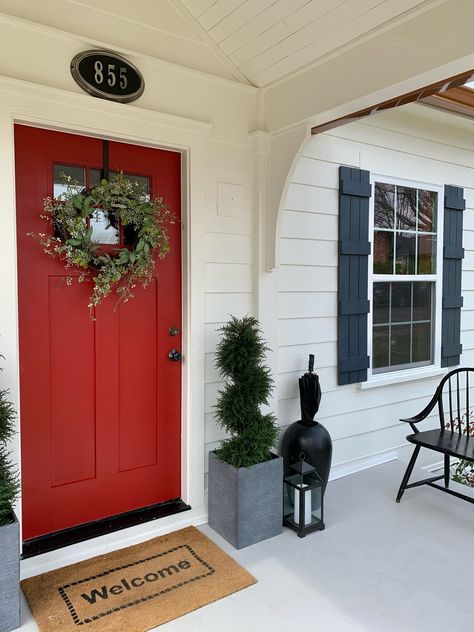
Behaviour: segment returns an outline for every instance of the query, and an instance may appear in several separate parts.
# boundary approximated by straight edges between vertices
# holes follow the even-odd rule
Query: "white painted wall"
[[[464,308],[462,314],[462,364],[471,365],[474,361],[474,133],[472,121],[433,111],[419,105],[411,105],[313,137],[304,145],[292,176],[280,220],[280,260],[278,296],[279,337],[278,360],[278,423],[283,427],[300,417],[297,378],[306,369],[308,354],[314,352],[323,390],[323,396],[318,418],[329,429],[334,441],[334,464],[337,465],[400,448],[409,429],[397,419],[420,412],[441,377],[399,383],[394,373],[388,385],[362,390],[359,385],[337,386],[337,293],[338,175],[339,165],[349,165],[381,174],[440,185],[453,184],[464,187],[467,206],[464,216],[464,244],[466,251],[463,267]]]
[[[463,365],[474,362],[474,133],[470,120],[434,111],[419,105],[411,105],[313,137],[304,144],[294,169],[279,220],[279,238],[280,268],[271,273],[259,271],[258,290],[274,283],[277,298],[267,294],[267,301],[274,301],[278,328],[276,350],[272,355],[276,372],[276,412],[282,430],[299,416],[298,377],[307,369],[308,353],[314,353],[323,389],[323,397],[318,419],[327,426],[334,440],[334,464],[338,469],[391,457],[396,449],[404,459],[409,450],[404,439],[409,429],[397,419],[419,412],[433,392],[444,370],[428,371],[429,378],[400,382],[394,374],[385,385],[367,389],[357,385],[337,386],[337,279],[338,189],[339,165],[347,165],[362,168],[385,175],[439,185],[452,184],[464,187],[468,206],[464,215],[466,255],[463,264],[463,282],[464,304],[462,319]],[[206,354],[206,452],[217,447],[224,434],[213,419],[212,408],[221,384],[213,369],[213,350],[218,337],[216,329],[221,323],[208,322]],[[224,296],[238,316],[250,310],[250,294],[237,293]],[[266,320],[264,333],[272,341],[272,323]],[[427,454],[427,462],[437,461],[436,456]],[[238,279],[233,275],[229,279],[233,285]]]

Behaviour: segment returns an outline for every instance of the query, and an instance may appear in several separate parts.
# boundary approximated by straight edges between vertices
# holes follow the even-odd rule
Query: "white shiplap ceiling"
[[[257,87],[264,87],[342,51],[386,27],[388,38],[391,25],[450,0],[126,0],[0,0],[0,20],[2,14],[75,34],[88,42],[143,54],[160,60]]]
[[[434,4],[439,4],[439,0],[170,0],[177,9],[180,4],[221,52],[226,55],[235,68],[253,85],[263,87],[320,60],[384,25],[407,17],[412,12],[427,9]]]

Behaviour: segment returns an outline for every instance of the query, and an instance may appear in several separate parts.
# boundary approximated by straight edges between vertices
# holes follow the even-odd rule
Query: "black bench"
[[[450,476],[450,458],[453,457],[464,460],[474,462],[474,436],[470,436],[474,427],[474,389],[474,368],[454,369],[442,379],[432,399],[422,412],[413,417],[399,420],[409,423],[414,433],[405,437],[409,442],[416,445],[402,481],[395,501],[400,502],[405,490],[425,484],[472,503],[474,503],[474,498],[453,490],[449,488]],[[444,470],[443,474],[411,483],[408,483],[421,447],[438,452],[444,455]],[[438,406],[440,428],[421,432],[415,425],[427,418],[436,406]],[[444,485],[440,485],[435,482],[444,479]]]

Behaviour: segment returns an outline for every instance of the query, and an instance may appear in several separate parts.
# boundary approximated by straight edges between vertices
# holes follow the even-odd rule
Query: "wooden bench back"
[[[474,368],[460,368],[452,371],[445,376],[440,383],[437,390],[439,417],[441,428],[469,436],[474,434]]]

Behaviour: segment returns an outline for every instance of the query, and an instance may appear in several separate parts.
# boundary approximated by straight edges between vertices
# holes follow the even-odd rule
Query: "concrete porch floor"
[[[426,487],[407,491],[400,505],[393,501],[405,467],[403,461],[395,461],[330,483],[326,496],[326,531],[312,534],[301,540],[293,533],[285,529],[282,535],[237,552],[206,525],[201,530],[258,578],[256,585],[157,628],[161,632],[251,632],[255,630],[282,632],[294,629],[336,632],[443,632],[473,629],[474,611],[472,568],[474,561],[473,525],[474,514],[472,505]],[[21,632],[38,631],[28,607],[24,601]],[[423,478],[427,472],[417,472]]]

